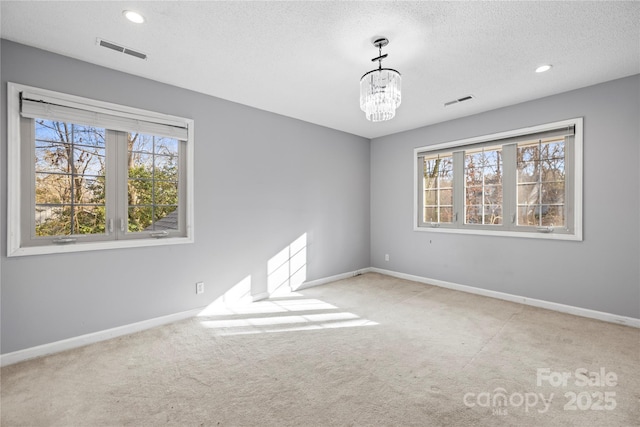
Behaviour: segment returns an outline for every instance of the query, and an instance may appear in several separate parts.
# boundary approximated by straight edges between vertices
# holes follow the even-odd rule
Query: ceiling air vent
[[[467,101],[472,100],[474,97],[472,95],[468,95],[463,97],[444,103],[444,105],[445,107]]]
[[[120,52],[138,58],[145,60],[147,59],[147,55],[129,48],[98,38],[96,43],[100,46]]]

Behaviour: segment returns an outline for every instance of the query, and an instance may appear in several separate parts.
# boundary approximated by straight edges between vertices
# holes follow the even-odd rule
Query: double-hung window
[[[8,83],[8,255],[12,256],[193,242],[193,124],[192,120],[25,86]]]
[[[582,118],[559,122],[458,141],[416,148],[414,152],[415,164],[415,230],[574,240],[582,240]]]

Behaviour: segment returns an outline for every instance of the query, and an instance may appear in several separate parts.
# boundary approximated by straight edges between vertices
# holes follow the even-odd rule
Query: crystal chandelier
[[[372,62],[379,61],[379,67],[364,74],[360,81],[360,107],[365,113],[368,120],[375,122],[383,121],[392,119],[395,115],[395,110],[401,105],[401,76],[399,72],[393,69],[386,68],[382,68],[382,59],[386,58],[389,54],[382,54],[380,50],[390,42],[387,38],[379,38],[373,41],[373,45],[379,49],[379,56],[372,59]]]

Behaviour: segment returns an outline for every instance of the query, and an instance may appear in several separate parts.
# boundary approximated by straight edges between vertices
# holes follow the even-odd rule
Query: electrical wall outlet
[[[204,292],[204,282],[197,282],[196,285],[196,294],[203,294]]]
[[[387,260],[387,263],[390,259],[390,258],[389,254],[385,254],[384,258],[386,262]]]

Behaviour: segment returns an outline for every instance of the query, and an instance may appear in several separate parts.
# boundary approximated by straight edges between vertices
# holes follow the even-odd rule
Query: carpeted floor
[[[199,317],[66,352],[1,368],[1,426],[294,426],[639,426],[640,414],[640,330],[435,287],[372,273],[234,309],[208,312]]]

